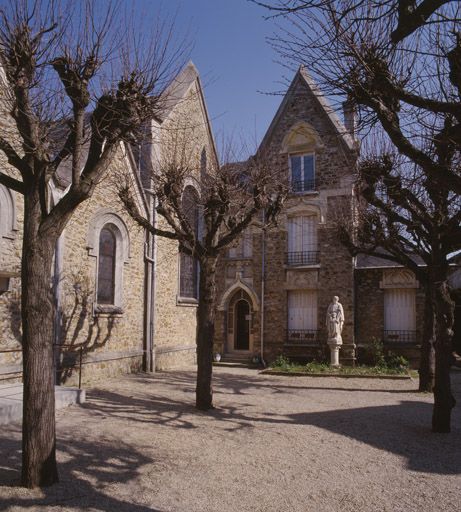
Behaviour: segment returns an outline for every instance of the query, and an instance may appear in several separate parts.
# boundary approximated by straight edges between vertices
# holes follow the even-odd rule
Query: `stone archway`
[[[253,352],[254,337],[253,332],[254,308],[249,294],[241,288],[234,291],[227,304],[226,313],[227,311],[227,322],[226,343],[225,352],[230,354],[237,353],[244,354]]]

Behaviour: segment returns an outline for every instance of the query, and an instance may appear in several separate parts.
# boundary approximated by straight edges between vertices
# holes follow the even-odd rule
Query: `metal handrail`
[[[416,343],[417,337],[417,331],[411,330],[384,330],[383,334],[383,338],[384,342],[407,343]]]
[[[288,329],[287,332],[287,338],[286,336],[287,343],[294,344],[304,345],[305,344],[320,344],[319,330],[315,330],[311,329],[307,330],[301,329]]]
[[[291,181],[291,191],[297,193],[301,192],[314,191],[316,190],[316,183],[315,179],[310,179],[306,180],[301,180]]]
[[[285,261],[288,266],[297,266],[318,264],[320,260],[319,257],[321,252],[317,251],[290,251],[285,253]]]

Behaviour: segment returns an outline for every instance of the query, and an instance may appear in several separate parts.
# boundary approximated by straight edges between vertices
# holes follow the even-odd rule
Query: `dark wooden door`
[[[234,350],[249,350],[249,342],[250,320],[250,310],[248,302],[245,300],[239,300],[235,306],[235,310],[236,326],[235,335]]]

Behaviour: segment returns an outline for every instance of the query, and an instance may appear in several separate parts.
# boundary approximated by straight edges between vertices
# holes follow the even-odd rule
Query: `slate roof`
[[[395,262],[382,258],[376,256],[361,254],[357,254],[355,268],[358,269],[385,268],[399,268],[405,266]],[[419,266],[425,266],[423,259],[417,255],[413,255],[412,258],[415,263]]]

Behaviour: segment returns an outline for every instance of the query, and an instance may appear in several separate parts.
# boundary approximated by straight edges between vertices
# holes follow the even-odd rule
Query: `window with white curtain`
[[[294,217],[288,218],[288,253],[287,264],[292,265],[314,264],[318,262],[318,246],[317,227],[318,221],[316,215],[303,215]]]
[[[416,319],[415,292],[415,288],[405,289],[397,289],[386,289],[384,296],[384,325],[385,335],[388,340],[401,341],[412,341],[413,334],[416,330]]]
[[[290,290],[288,293],[288,329],[290,338],[299,337],[299,331],[317,331],[317,290]]]
[[[291,190],[294,192],[303,192],[315,190],[315,160],[313,154],[306,154],[302,155],[296,155],[290,156],[290,172]]]
[[[228,254],[229,258],[252,258],[252,234],[250,230],[245,230],[238,240],[237,244],[229,249]]]

